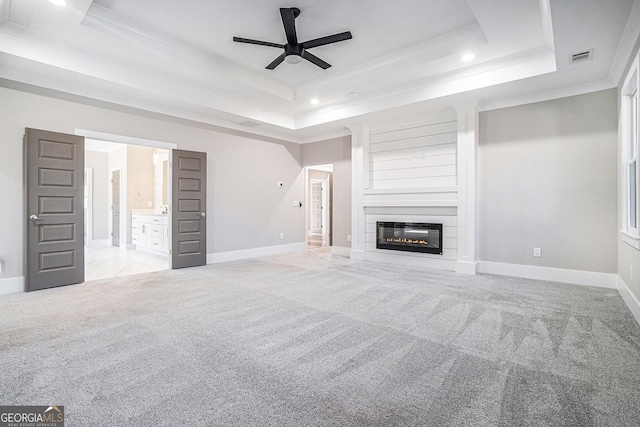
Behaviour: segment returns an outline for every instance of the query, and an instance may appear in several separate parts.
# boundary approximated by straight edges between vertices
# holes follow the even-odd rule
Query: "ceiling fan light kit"
[[[259,45],[263,46],[280,48],[285,51],[265,68],[272,70],[284,61],[290,64],[296,64],[301,62],[305,59],[323,69],[328,69],[331,65],[309,52],[308,49],[347,40],[353,38],[349,30],[345,32],[310,40],[302,43],[298,43],[295,25],[295,19],[300,13],[300,9],[296,8],[280,8],[280,12],[286,36],[287,42],[285,45],[275,43],[237,37],[233,37],[233,41],[242,43]]]

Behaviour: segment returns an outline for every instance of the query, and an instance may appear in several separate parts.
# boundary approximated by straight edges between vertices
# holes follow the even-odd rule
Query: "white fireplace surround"
[[[437,116],[431,116],[419,123],[406,123],[380,128],[368,124],[350,128],[352,135],[352,237],[351,258],[450,270],[465,274],[476,274],[479,270],[477,232],[478,213],[477,188],[478,111],[475,103],[456,107],[456,112]],[[443,255],[378,250],[375,246],[375,225],[376,221],[393,221],[443,223]],[[372,135],[384,135],[387,139],[383,143],[396,153],[406,151],[406,157],[395,161],[403,175],[383,174],[370,170],[372,164],[371,145]],[[429,156],[456,160],[454,167],[447,165],[430,167],[435,173],[416,170],[416,165]],[[420,187],[402,186],[402,176],[416,175],[417,171],[427,185]],[[433,128],[433,135],[415,137],[421,129]],[[424,139],[424,145],[412,145],[411,140],[419,144],[420,138]],[[375,181],[376,176],[382,176],[385,180]],[[446,131],[449,139],[443,140],[442,136]],[[455,147],[455,157],[450,148]],[[393,141],[393,133],[399,136]],[[406,181],[415,183],[416,179]],[[418,161],[410,163],[413,158]]]

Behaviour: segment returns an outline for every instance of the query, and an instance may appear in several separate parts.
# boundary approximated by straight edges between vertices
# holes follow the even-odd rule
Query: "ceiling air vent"
[[[582,62],[587,60],[591,60],[593,57],[593,49],[588,50],[576,53],[569,55],[569,63],[572,64],[579,62]]]
[[[238,124],[243,126],[250,127],[256,127],[261,125],[261,123],[256,122],[248,120],[242,122],[238,122]]]

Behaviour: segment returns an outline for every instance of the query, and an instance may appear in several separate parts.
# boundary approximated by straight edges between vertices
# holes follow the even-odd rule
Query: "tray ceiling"
[[[67,0],[68,6],[58,7],[45,0],[0,0],[0,75],[5,85],[49,89],[105,102],[110,105],[137,108],[178,118],[301,142],[343,133],[346,125],[366,121],[415,116],[472,100],[496,106],[522,98],[558,96],[616,86],[622,63],[637,38],[638,11],[632,0],[603,1],[529,0],[510,1],[462,0],[348,0],[292,0],[287,3],[269,0],[181,0]],[[264,67],[283,52],[276,48],[235,43],[232,36],[286,43],[278,8],[295,6],[302,11],[295,24],[300,42],[349,30],[354,39],[313,49],[312,53],[333,65],[326,71],[306,61],[296,65],[284,63],[270,71]],[[593,59],[569,66],[568,55],[593,48]],[[476,55],[470,62],[461,59],[466,52]]]

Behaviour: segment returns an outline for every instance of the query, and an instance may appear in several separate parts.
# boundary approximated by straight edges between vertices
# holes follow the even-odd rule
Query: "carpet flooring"
[[[0,405],[65,405],[66,426],[615,426],[640,426],[640,328],[615,290],[487,275],[465,276],[447,272],[349,260],[320,249],[281,256],[103,280],[31,293],[0,296]]]

